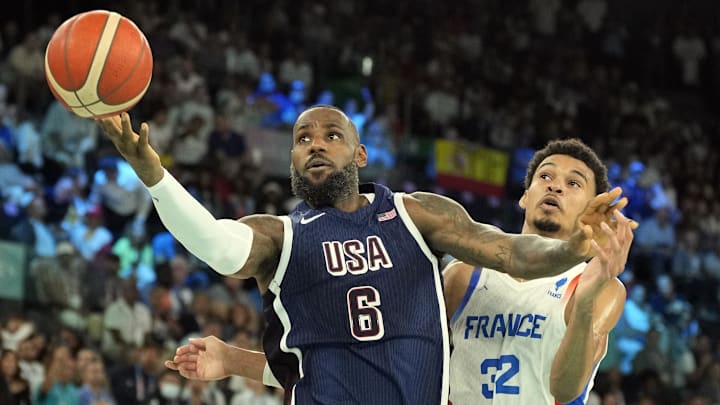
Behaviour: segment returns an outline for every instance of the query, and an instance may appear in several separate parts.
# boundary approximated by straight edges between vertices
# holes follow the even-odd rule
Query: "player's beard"
[[[549,219],[537,219],[533,221],[534,228],[535,227],[541,235],[551,235],[560,232],[561,228],[560,224]]]
[[[358,177],[358,166],[353,160],[351,163],[327,176],[325,180],[319,183],[314,183],[299,173],[295,168],[291,168],[291,186],[293,194],[315,208],[326,206],[332,206],[338,201],[342,200],[351,196],[358,191],[359,178]]]

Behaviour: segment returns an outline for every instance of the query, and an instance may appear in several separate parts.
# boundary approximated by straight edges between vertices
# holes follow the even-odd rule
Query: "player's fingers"
[[[617,236],[613,230],[606,222],[601,222],[601,229],[605,234],[610,244],[611,251],[617,252],[621,250],[620,242]]]
[[[130,117],[128,113],[124,112],[121,114],[122,136],[124,142],[132,142],[134,139]]]
[[[147,123],[143,122],[140,127],[139,142],[138,146],[141,148],[144,148],[149,146],[149,128]]]
[[[603,199],[604,204],[603,204],[598,207],[598,211],[606,214],[610,214],[616,203],[614,204],[612,203],[620,197],[622,193],[622,189],[620,187],[616,187],[606,193],[608,194]],[[619,201],[618,202],[622,201],[622,199]]]
[[[204,339],[202,338],[191,338],[187,341],[189,341],[191,347],[195,350],[206,350],[206,344]]]
[[[172,361],[168,360],[167,359],[164,363],[165,367],[177,371],[178,369],[177,364]]]
[[[120,135],[120,129],[116,126],[114,121],[110,118],[104,118],[102,119],[97,119],[96,121],[102,130],[105,134],[107,136],[114,142]]]
[[[186,362],[188,363],[184,363],[178,364],[178,368],[181,369],[183,369],[187,371],[196,371],[197,369],[197,364],[193,362]]]
[[[612,214],[614,210],[620,211],[626,207],[629,201],[627,197],[623,197],[611,206],[612,210],[607,211]]]
[[[595,255],[594,256],[598,258],[601,262],[606,263],[607,261],[607,255],[606,253],[595,240],[591,240],[590,243],[592,249],[595,253]]]
[[[197,362],[199,356],[198,354],[190,353],[184,353],[186,354],[175,355],[173,359],[174,363],[178,363]]]
[[[619,221],[623,224],[622,230],[622,244],[626,253],[629,252],[630,246],[634,238],[634,234],[632,230],[633,229],[633,225],[637,226],[635,221],[628,218],[622,213],[618,211],[616,215]]]
[[[192,345],[185,345],[178,347],[176,350],[176,355],[181,355],[189,353],[196,353],[199,351],[198,348]]]
[[[186,369],[184,368],[180,368],[176,371],[178,371],[180,375],[186,378],[191,379],[197,378],[197,374],[195,371]]]
[[[599,194],[590,201],[586,210],[586,213],[592,214],[593,213],[605,213],[612,202],[619,195],[618,191],[619,187],[617,187],[610,191]]]

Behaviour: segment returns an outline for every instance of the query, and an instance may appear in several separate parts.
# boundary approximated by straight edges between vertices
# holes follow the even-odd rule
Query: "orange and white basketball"
[[[153,60],[150,46],[143,32],[129,19],[115,12],[103,10],[96,10],[78,14],[63,22],[55,31],[48,44],[45,55],[45,74],[47,82],[54,96],[69,110],[82,117],[99,118],[115,115],[129,110],[140,101],[150,85],[153,67]]]

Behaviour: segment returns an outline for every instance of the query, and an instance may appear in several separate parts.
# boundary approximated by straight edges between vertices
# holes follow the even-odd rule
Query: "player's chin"
[[[322,166],[324,167],[306,170],[302,176],[310,182],[315,184],[319,184],[325,181],[335,170],[331,168],[326,166]]]

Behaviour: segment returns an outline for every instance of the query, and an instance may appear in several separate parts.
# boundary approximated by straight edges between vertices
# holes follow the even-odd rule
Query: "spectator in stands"
[[[25,217],[18,222],[11,230],[11,238],[16,241],[23,243],[31,247],[31,255],[43,258],[51,258],[56,256],[57,237],[52,225],[46,221],[47,209],[46,203],[42,195],[35,195],[25,208]]]
[[[671,359],[669,355],[661,346],[660,342],[662,335],[657,329],[651,329],[647,334],[645,338],[645,345],[632,360],[632,370],[636,373],[641,373],[647,370],[651,370],[657,373],[662,381],[667,384],[671,382]]]
[[[102,352],[114,362],[122,362],[127,360],[127,356],[132,352],[133,348],[143,345],[146,336],[152,329],[152,316],[147,306],[138,300],[139,294],[134,278],[132,277],[121,282],[121,291],[122,295],[112,302],[106,309],[104,313],[104,333],[102,343]]]
[[[79,398],[77,388],[73,383],[73,378],[75,374],[75,362],[69,348],[63,345],[56,345],[49,349],[45,362],[45,377],[44,381],[37,391],[33,393],[33,404],[42,405],[55,405],[60,404],[75,405],[79,405]]]
[[[129,225],[136,228],[143,226],[152,206],[150,197],[132,170],[128,171],[128,165],[114,157],[110,156],[102,159],[99,163],[99,169],[95,174],[91,187],[89,200],[94,204],[101,205],[103,212],[105,225],[112,234],[114,240],[118,240]]]
[[[646,300],[646,288],[641,284],[637,284],[630,291],[623,312],[622,316],[614,330],[614,334],[616,337],[617,347],[621,354],[620,371],[624,374],[628,374],[632,372],[632,363],[636,355],[642,350],[645,345],[646,334],[650,331],[653,325],[653,317],[652,310]]]
[[[653,217],[640,220],[640,224],[635,233],[635,238],[633,252],[630,254],[635,257],[634,264],[639,278],[650,280],[652,276],[664,273],[669,272],[671,263],[672,255],[676,244],[675,231],[675,226],[670,220],[670,214],[667,208],[664,207],[657,210]]]
[[[19,361],[18,364],[21,371],[21,377],[28,381],[31,393],[35,392],[38,390],[45,379],[45,370],[43,364],[40,360],[40,356],[42,352],[41,348],[37,345],[32,336],[20,342],[17,352]]]
[[[60,102],[55,100],[49,106],[43,118],[41,129],[41,134],[43,142],[42,149],[45,156],[45,162],[42,173],[46,182],[53,184],[64,173],[64,169],[71,167],[80,168],[85,168],[86,155],[90,154],[97,146],[98,131],[94,121],[80,117],[68,111]]]
[[[12,90],[15,96],[18,108],[36,113],[39,113],[44,105],[49,99],[48,92],[42,87],[45,85],[43,65],[44,66],[43,48],[44,44],[40,40],[36,32],[27,32],[22,42],[14,46],[10,51],[8,58],[8,62],[14,74],[12,82],[14,86]]]
[[[156,280],[155,265],[151,243],[148,237],[144,223],[139,226],[133,226],[127,227],[124,233],[112,246],[112,253],[116,254],[120,259],[120,269],[118,276],[123,279],[127,279],[132,276],[137,282],[139,290],[143,291]]]
[[[159,382],[157,377],[160,364],[162,346],[152,336],[148,336],[134,353],[128,353],[131,357],[120,363],[110,371],[109,376],[112,393],[118,405],[145,405],[157,395]]]
[[[84,259],[89,262],[93,260],[98,251],[113,242],[113,237],[111,232],[103,225],[104,215],[101,207],[97,205],[89,207],[85,214],[84,220],[80,221],[73,227],[67,230],[70,240],[75,248]]]
[[[81,369],[82,381],[78,394],[79,398],[79,405],[115,405],[116,402],[108,386],[108,378],[102,358],[98,357],[91,360]]]
[[[245,165],[247,157],[247,147],[245,139],[245,135],[231,127],[228,117],[220,113],[216,113],[214,128],[209,137],[208,154],[220,167],[223,167],[222,175],[227,178],[231,178],[239,174],[238,173]]]
[[[2,349],[14,351],[18,349],[19,343],[31,336],[35,331],[35,326],[33,322],[29,320],[20,312],[18,312],[9,314],[5,320],[2,328],[0,328],[0,341],[2,344]]]
[[[150,405],[190,405],[186,398],[182,397],[183,384],[184,384],[183,378],[176,372],[171,370],[165,370],[158,376],[157,381],[158,388],[149,399],[147,403]]]
[[[18,362],[19,360],[16,352],[6,349],[2,349],[0,356],[0,387],[5,387],[0,389],[0,402],[9,405],[30,405],[30,387],[28,381],[22,377]]]
[[[302,46],[294,45],[290,45],[290,49],[285,58],[280,62],[278,74],[278,78],[281,86],[289,87],[293,81],[301,81],[307,88],[312,89],[314,81],[314,71],[311,63],[307,58],[306,53]]]

